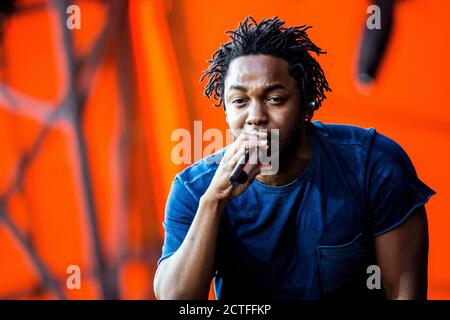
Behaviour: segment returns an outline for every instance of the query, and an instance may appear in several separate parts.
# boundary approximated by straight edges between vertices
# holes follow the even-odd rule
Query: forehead
[[[295,86],[296,82],[294,78],[289,73],[288,62],[283,59],[266,55],[249,55],[236,58],[231,61],[225,80],[225,90],[232,85],[240,85],[248,87],[261,87],[269,85],[273,83],[279,83],[283,84],[287,87]]]

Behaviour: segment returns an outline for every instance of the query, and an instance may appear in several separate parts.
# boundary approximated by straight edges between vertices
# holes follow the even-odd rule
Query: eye
[[[246,100],[242,98],[236,98],[232,100],[232,104],[237,107],[242,106],[246,103]]]
[[[282,97],[278,96],[272,96],[274,97],[269,97],[267,100],[268,102],[272,104],[279,105],[283,104],[285,101],[286,100]]]

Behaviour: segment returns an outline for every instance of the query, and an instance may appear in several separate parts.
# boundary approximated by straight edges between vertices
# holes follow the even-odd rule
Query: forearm
[[[426,269],[424,273],[416,274],[411,274],[405,273],[398,277],[397,281],[391,281],[391,284],[386,284],[385,287],[386,298],[389,300],[427,300],[427,282]]]
[[[203,196],[200,201],[198,210],[187,234],[179,249],[169,258],[161,264],[155,277],[155,293],[158,299],[207,299],[213,271],[218,230],[222,213],[224,209],[224,204],[206,196]]]
[[[375,245],[378,263],[380,267],[383,285],[387,299],[416,300],[423,300],[427,299],[428,250],[428,229],[425,208],[422,206],[415,210],[408,219],[396,228],[382,235],[375,238]]]

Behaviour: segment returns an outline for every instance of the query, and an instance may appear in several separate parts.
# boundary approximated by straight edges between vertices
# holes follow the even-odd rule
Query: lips
[[[271,129],[267,128],[259,128],[255,129],[244,129],[243,132],[249,134],[256,134],[262,131],[265,131],[270,132]]]

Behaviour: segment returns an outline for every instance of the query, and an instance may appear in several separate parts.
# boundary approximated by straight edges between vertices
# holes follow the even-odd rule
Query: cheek
[[[240,128],[245,124],[245,115],[242,111],[241,113],[235,112],[227,112],[227,120],[228,124],[231,129]]]
[[[299,107],[295,106],[292,106],[292,107],[281,110],[279,112],[275,112],[271,115],[274,122],[279,123],[281,129],[283,127],[288,128],[295,127],[298,122],[302,119],[301,111]]]
[[[233,112],[231,112],[227,111],[226,118],[231,134],[234,140],[237,139],[243,128],[245,123],[240,116]]]
[[[303,119],[302,114],[300,108],[296,107],[296,109],[284,110],[287,111],[280,114],[274,115],[274,120],[277,124],[277,126],[280,130],[280,138],[284,141],[291,139],[293,135],[295,135],[300,131],[302,124]]]

